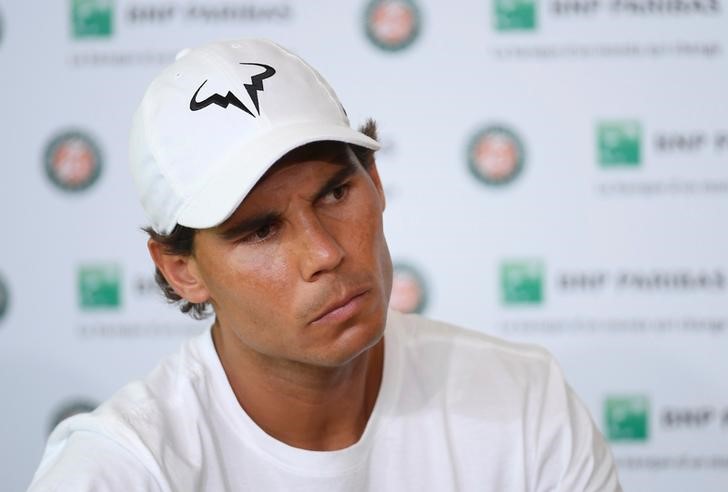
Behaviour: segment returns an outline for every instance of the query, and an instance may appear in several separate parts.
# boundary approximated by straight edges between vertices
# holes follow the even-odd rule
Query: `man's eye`
[[[329,193],[329,194],[334,200],[338,201],[342,199],[346,194],[348,190],[349,186],[348,184],[342,184],[332,189]]]
[[[271,225],[266,225],[256,230],[254,233],[255,238],[259,239],[263,239],[270,235],[272,229]]]
[[[240,242],[247,243],[254,243],[263,241],[269,238],[273,234],[275,230],[275,226],[272,224],[267,224],[260,227],[254,231],[242,238]]]

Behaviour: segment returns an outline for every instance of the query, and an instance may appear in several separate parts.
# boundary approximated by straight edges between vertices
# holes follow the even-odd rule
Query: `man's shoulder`
[[[535,345],[512,342],[477,331],[415,315],[400,315],[394,314],[392,326],[398,333],[403,381],[415,395],[419,392],[421,397],[427,399],[438,394],[449,394],[448,406],[471,408],[497,408],[517,415],[524,406],[543,399],[553,384],[564,386],[563,375],[553,356],[545,349]]]
[[[407,414],[407,422],[420,417],[432,433],[439,427],[445,430],[449,443],[463,450],[460,456],[492,456],[491,463],[500,462],[504,469],[518,462],[524,466],[539,490],[620,490],[615,469],[608,449],[585,407],[568,385],[556,360],[546,349],[535,345],[512,342],[484,333],[414,315],[393,314],[388,332],[399,347],[402,379],[397,415]]]
[[[193,411],[195,407],[190,400],[195,398],[195,388],[209,376],[200,353],[201,335],[187,340],[178,351],[163,358],[151,372],[143,379],[130,382],[119,390],[89,416],[102,420],[116,421],[129,427],[142,430],[152,430],[147,428],[157,426],[161,419],[168,419],[171,415],[181,411]]]
[[[398,331],[402,346],[407,350],[418,350],[451,355],[456,354],[460,358],[473,358],[480,363],[527,367],[544,367],[554,363],[554,358],[546,349],[538,345],[522,343],[507,340],[479,331],[413,314],[391,313],[394,327]]]
[[[203,335],[187,340],[178,351],[162,359],[159,363],[144,379],[132,381],[121,388],[91,413],[78,414],[61,422],[50,435],[44,456],[36,476],[37,479],[53,466],[58,470],[58,460],[76,452],[80,455],[99,446],[120,459],[132,457],[136,464],[156,476],[157,458],[163,448],[186,447],[186,435],[193,430],[195,421],[204,410],[204,401],[199,398],[199,389],[206,384],[209,373],[199,352]]]

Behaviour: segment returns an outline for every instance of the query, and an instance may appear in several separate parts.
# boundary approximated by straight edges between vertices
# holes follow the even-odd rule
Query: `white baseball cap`
[[[327,140],[339,141],[377,150],[380,146],[375,140],[351,128],[346,114],[335,93],[318,72],[300,58],[269,40],[244,40],[214,43],[180,52],[176,61],[151,82],[134,117],[130,141],[131,171],[144,209],[153,229],[159,234],[169,234],[177,224],[198,229],[217,226],[231,215],[256,183],[273,164],[291,150],[308,143]]]

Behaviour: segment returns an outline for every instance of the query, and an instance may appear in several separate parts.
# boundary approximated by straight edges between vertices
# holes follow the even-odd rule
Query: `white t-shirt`
[[[237,402],[212,343],[210,331],[188,341],[178,353],[165,359],[144,381],[130,383],[92,413],[75,416],[61,423],[52,433],[30,491],[304,491],[565,491],[621,491],[610,451],[585,408],[566,383],[554,359],[544,349],[512,343],[421,317],[390,312],[385,333],[385,356],[381,387],[372,415],[358,443],[337,451],[313,451],[294,448],[269,436],[254,423]]]

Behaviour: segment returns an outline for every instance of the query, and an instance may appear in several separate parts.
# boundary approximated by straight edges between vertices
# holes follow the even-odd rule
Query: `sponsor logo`
[[[519,30],[524,31],[536,29],[536,4],[535,0],[493,0],[494,28],[499,31],[508,31]]]
[[[714,144],[713,145],[716,152],[721,152],[728,151],[728,131],[719,131],[715,133],[713,140]]]
[[[428,298],[426,284],[424,278],[419,271],[410,265],[398,263],[394,265],[392,290],[390,300],[390,306],[395,310],[406,313],[422,313],[427,305]]]
[[[544,299],[544,269],[542,261],[528,260],[520,260],[518,261],[506,261],[501,264],[500,269],[500,275],[502,302],[506,305],[534,305],[541,304]]]
[[[133,4],[125,11],[126,18],[130,24],[161,24],[173,22],[177,20],[195,21],[203,22],[207,24],[215,22],[242,22],[265,21],[278,21],[287,20],[292,17],[292,7],[286,3],[275,4],[225,3],[218,4],[209,2],[182,5],[176,4]]]
[[[113,0],[71,0],[72,10],[71,18],[72,22],[72,33],[75,38],[104,37],[111,37],[113,29]]]
[[[557,287],[564,292],[603,292],[607,290],[638,292],[674,292],[681,293],[690,291],[717,292],[726,290],[728,282],[727,274],[720,268],[699,270],[692,270],[677,268],[673,269],[619,270],[612,272],[601,270],[587,271],[569,271],[557,273]]]
[[[225,96],[215,93],[200,102],[197,99],[198,94],[208,80],[205,80],[198,88],[191,98],[189,107],[191,111],[198,111],[212,104],[216,104],[224,109],[230,104],[242,110],[254,118],[257,116],[229,90]],[[264,64],[254,63],[247,63],[241,62],[240,65],[260,67],[264,71],[250,77],[251,83],[243,85],[258,115],[260,115],[258,93],[264,90],[262,81],[274,75],[277,71],[272,67]]]
[[[718,424],[720,417],[718,408],[710,406],[702,406],[698,407],[670,407],[666,408],[661,411],[660,420],[661,426],[666,429],[672,430],[689,429],[703,429],[709,427],[714,424]],[[725,418],[728,413],[724,413],[723,418]]]
[[[114,264],[94,264],[81,266],[78,270],[78,284],[79,304],[82,309],[86,310],[109,309],[116,309],[120,307],[121,303],[121,271],[118,265]]]
[[[641,161],[641,125],[636,121],[604,121],[597,124],[597,144],[598,162],[603,167],[636,167],[640,165]]]
[[[475,134],[471,139],[467,149],[468,166],[474,176],[488,185],[502,185],[510,183],[521,173],[525,158],[524,147],[519,137],[511,130],[502,126],[488,126]]]
[[[654,141],[655,148],[658,152],[665,153],[682,153],[699,152],[705,149],[709,142],[709,136],[704,132],[666,132],[657,134]]]
[[[611,441],[647,441],[649,434],[649,417],[650,407],[648,398],[643,395],[621,395],[607,397],[604,402],[604,421],[607,438]]]
[[[0,276],[0,320],[2,320],[7,311],[9,303],[9,293],[3,278],[4,277]]]
[[[46,147],[45,156],[45,171],[51,182],[64,191],[80,191],[88,188],[95,183],[101,173],[102,163],[101,153],[99,148],[87,134],[77,131],[67,131],[55,136]]]
[[[410,46],[418,36],[420,31],[421,19],[419,9],[413,0],[372,0],[367,6],[365,14],[365,29],[368,39],[376,46],[386,51],[400,51]]]
[[[679,131],[667,131],[657,132],[654,137],[654,148],[656,153],[663,155],[671,155],[704,154],[712,150],[713,152],[717,154],[728,150],[728,131],[717,129],[711,132],[707,130]]]
[[[634,15],[638,16],[655,15],[665,15],[670,16],[681,15],[700,14],[707,15],[721,13],[721,0],[612,0],[608,2],[599,0],[552,0],[549,5],[552,13],[558,16],[582,16],[598,14],[607,11],[613,15]]]
[[[604,289],[609,279],[609,273],[602,271],[577,271],[573,272],[563,272],[558,275],[557,285],[561,290],[570,292],[591,291],[600,291]]]
[[[133,289],[139,297],[148,297],[154,295],[161,295],[162,293],[153,275],[140,275],[136,277],[133,283]]]
[[[614,0],[609,3],[611,12],[620,14],[641,15],[647,15],[654,14],[658,15],[691,14],[719,14],[721,11],[721,0]]]
[[[684,271],[649,271],[645,272],[633,271],[620,272],[617,276],[616,281],[617,288],[623,290],[640,290],[644,291],[669,290],[691,291],[700,290],[725,290],[726,284],[726,275],[718,269],[711,271],[698,272]]]
[[[57,409],[50,420],[50,423],[48,431],[49,433],[60,423],[66,419],[78,414],[92,412],[97,406],[97,404],[87,399],[75,399],[63,402]]]
[[[588,15],[593,14],[600,10],[601,5],[599,0],[553,0],[550,4],[550,11],[557,16],[562,15]]]

